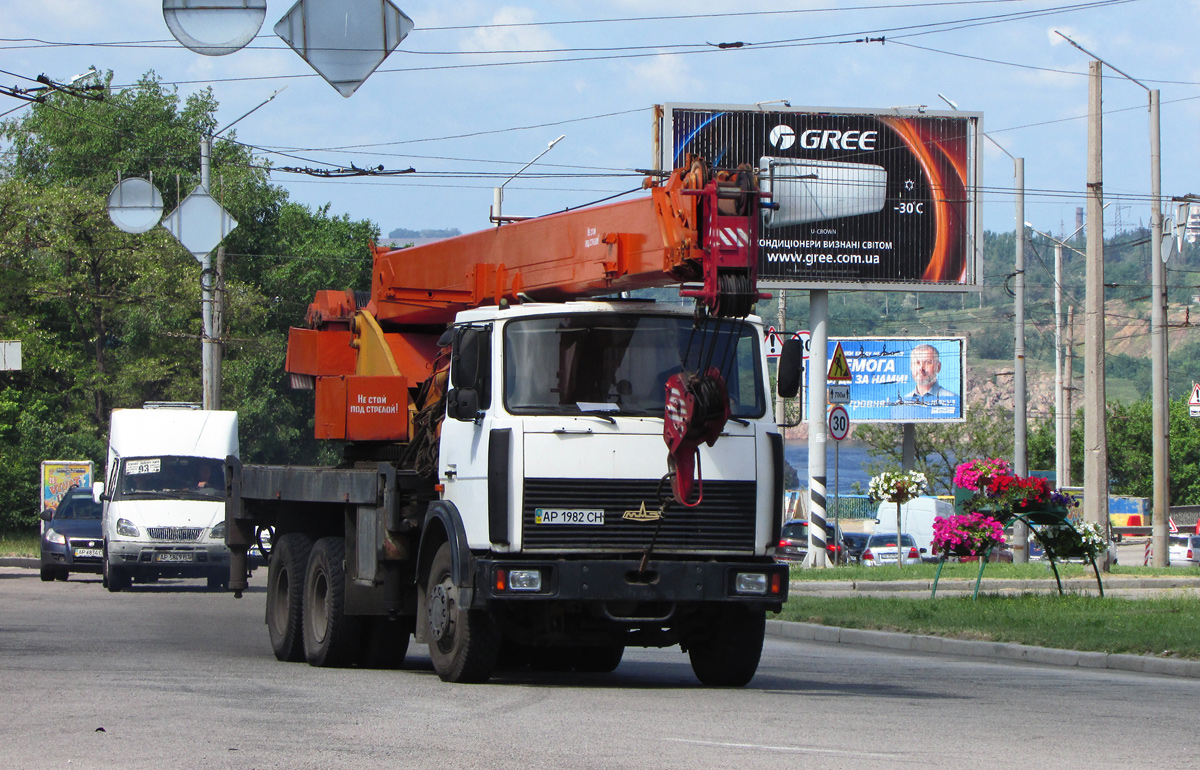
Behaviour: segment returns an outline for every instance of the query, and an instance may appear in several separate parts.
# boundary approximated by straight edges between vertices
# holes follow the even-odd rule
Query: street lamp
[[[504,217],[502,214],[503,188],[550,151],[559,142],[566,136],[561,134],[559,137],[549,142],[547,148],[531,160],[499,186],[494,189],[494,199],[492,211],[490,217],[490,221],[495,222],[498,226],[506,221],[519,221],[528,217]]]

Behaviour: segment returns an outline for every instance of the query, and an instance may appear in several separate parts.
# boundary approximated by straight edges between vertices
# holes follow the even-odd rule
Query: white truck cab
[[[224,462],[227,456],[238,456],[237,412],[203,410],[187,404],[150,404],[142,409],[117,409],[112,412],[105,482],[95,482],[92,495],[103,504],[104,557],[103,576],[107,589],[116,592],[128,587],[133,580],[152,581],[160,577],[206,577],[210,588],[224,587],[229,581],[229,550],[225,543],[225,496]]]

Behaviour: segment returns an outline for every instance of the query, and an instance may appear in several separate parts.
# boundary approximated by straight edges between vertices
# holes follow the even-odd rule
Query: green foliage
[[[933,494],[952,494],[953,468],[963,459],[978,457],[994,457],[1011,456],[1013,443],[1013,426],[1011,413],[1001,411],[991,411],[975,406],[967,406],[965,421],[961,423],[915,424],[915,469],[925,474]],[[903,441],[903,425],[877,423],[862,425],[855,430],[854,438],[868,444],[868,453],[874,460],[866,467],[872,477],[886,471],[898,470],[902,465]]]
[[[36,523],[39,463],[46,459],[89,459],[102,469],[110,409],[136,406],[148,400],[200,401],[200,289],[197,262],[162,228],[135,236],[116,230],[107,217],[105,198],[119,176],[153,176],[169,210],[198,183],[200,138],[215,127],[216,101],[208,90],[182,100],[149,72],[134,87],[109,91],[101,103],[52,95],[46,105],[32,105],[20,118],[0,123],[0,134],[10,150],[0,160],[0,338],[22,340],[23,370],[8,374],[0,394],[0,532],[25,529]],[[376,225],[289,202],[286,190],[270,185],[265,166],[234,141],[216,141],[213,151],[210,191],[240,224],[226,241],[226,320],[222,407],[239,411],[243,458],[251,462],[319,462],[335,451],[312,440],[312,393],[291,390],[283,369],[288,326],[300,324],[316,289],[369,289],[371,256],[368,243],[379,236]]]

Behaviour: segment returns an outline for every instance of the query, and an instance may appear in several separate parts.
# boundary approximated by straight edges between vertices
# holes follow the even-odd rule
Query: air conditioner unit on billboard
[[[766,210],[765,227],[780,227],[875,213],[884,209],[887,178],[887,171],[880,165],[788,158],[762,157],[760,161],[760,185],[778,207]]]

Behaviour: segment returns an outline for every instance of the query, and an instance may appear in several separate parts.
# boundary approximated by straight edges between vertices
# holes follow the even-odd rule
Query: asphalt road
[[[822,767],[1140,768],[1196,766],[1188,739],[1197,726],[1200,681],[1152,675],[1005,663],[769,638],[758,677],[744,690],[711,690],[699,686],[684,655],[676,650],[632,650],[612,675],[507,674],[486,685],[447,685],[436,678],[422,647],[411,650],[409,671],[331,670],[274,661],[263,624],[263,571],[257,572],[245,599],[205,591],[196,581],[166,581],[111,595],[87,575],[62,583],[41,583],[33,570],[0,568],[0,766],[13,768],[554,768],[737,768]]]

